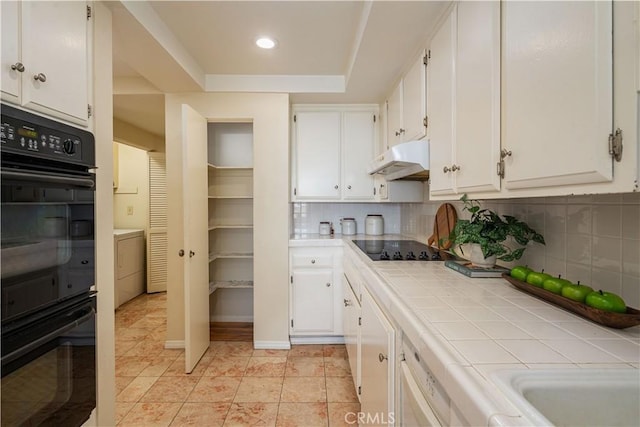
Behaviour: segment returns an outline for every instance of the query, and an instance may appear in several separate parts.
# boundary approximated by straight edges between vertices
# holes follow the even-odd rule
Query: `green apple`
[[[570,281],[561,278],[559,274],[557,278],[553,277],[547,279],[543,281],[542,287],[546,290],[556,294],[561,294],[563,288],[568,285],[573,285]]]
[[[593,292],[593,288],[585,285],[581,285],[579,280],[577,284],[571,284],[566,286],[562,288],[561,295],[569,299],[583,303],[585,302],[586,297],[589,293]]]
[[[516,279],[521,281],[525,281],[527,276],[532,270],[526,266],[517,266],[513,268],[512,268],[510,272],[510,276]]]
[[[531,271],[526,277],[526,282],[537,287],[543,288],[543,282],[548,279],[552,277],[548,274],[544,273],[544,269],[540,272]]]
[[[626,304],[622,298],[616,294],[600,290],[589,293],[586,297],[585,303],[589,306],[606,311],[621,313],[626,313]]]

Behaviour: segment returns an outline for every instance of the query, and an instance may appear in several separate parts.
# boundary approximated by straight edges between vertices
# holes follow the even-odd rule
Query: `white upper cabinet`
[[[2,73],[2,99],[42,113],[48,114],[74,123],[86,125],[88,121],[89,56],[88,39],[88,11],[86,2],[2,2]]]
[[[19,3],[15,1],[5,1],[0,3],[1,11],[1,61],[2,63],[0,77],[2,99],[14,103],[19,103],[20,97],[21,78],[24,71],[19,50]]]
[[[511,153],[506,159],[505,188],[515,189],[610,181],[612,177],[612,160],[608,153],[608,137],[612,130],[613,105],[612,50],[612,2],[504,2],[502,37],[503,53],[502,102],[503,148]]]
[[[455,189],[459,193],[500,190],[500,177],[495,169],[500,157],[500,2],[459,2],[457,9],[455,72],[455,118],[454,159],[453,164],[458,166],[458,170],[450,173],[455,176]]]
[[[340,176],[341,166],[340,161],[341,139],[341,113],[336,111],[323,111],[313,112],[295,112],[294,126],[295,132],[295,159],[296,181],[294,185],[294,197],[298,199],[317,199],[332,200],[339,199],[341,194],[340,183]]]
[[[400,143],[424,138],[426,134],[426,64],[425,52],[423,50],[386,101],[387,109],[387,132],[386,149]]]
[[[374,178],[367,173],[369,165],[374,156],[375,126],[374,120],[375,114],[370,111],[348,111],[343,113],[342,169],[343,185],[343,198],[350,200],[369,200],[373,198]]]
[[[324,107],[315,106],[310,109],[294,107],[294,122],[292,200],[322,201],[327,200],[339,201],[344,200],[373,201],[375,194],[374,178],[367,173],[368,167],[374,156],[374,150],[376,142],[377,108],[373,106],[355,107],[346,107],[342,106]]]
[[[455,5],[431,41],[429,65],[429,125],[431,168],[431,183],[430,190],[432,195],[446,195],[459,193],[500,190],[500,178],[496,170],[500,154],[500,4],[496,2],[461,2]]]
[[[453,173],[445,172],[445,168],[449,169],[453,163],[453,149],[454,127],[453,117],[454,99],[454,52],[456,33],[455,8],[452,13],[448,15],[437,32],[432,39],[430,45],[430,55],[428,67],[429,88],[428,94],[430,156],[430,191],[432,195],[445,195],[454,193]]]
[[[385,149],[388,149],[402,141],[402,92],[403,84],[401,80],[386,101],[386,115],[387,125],[386,144]]]
[[[425,52],[421,50],[420,54],[406,74],[403,78],[402,93],[402,141],[407,141],[418,140],[424,138],[426,134],[426,128],[425,124],[426,114],[426,61]]]

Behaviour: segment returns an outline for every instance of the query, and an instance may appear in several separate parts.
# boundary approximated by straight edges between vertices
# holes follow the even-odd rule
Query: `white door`
[[[366,289],[362,293],[361,359],[361,385],[362,389],[361,398],[361,411],[366,414],[378,414],[387,421],[394,410],[394,342],[395,334],[393,328]]]
[[[455,172],[455,186],[458,193],[500,190],[500,178],[496,171],[496,166],[500,159],[500,2],[479,2],[459,2],[457,6],[457,35],[455,69],[455,123],[456,127],[454,163],[461,168]]]
[[[374,200],[374,181],[372,176],[368,174],[368,167],[374,156],[375,132],[374,112],[368,111],[343,112],[343,121],[342,157],[343,183],[343,198],[351,200]]]
[[[22,2],[22,29],[21,33],[22,47],[22,61],[25,65],[22,104],[37,110],[44,108],[72,121],[84,123],[88,118],[88,71],[87,4],[81,1],[29,2]],[[41,81],[33,78],[38,74],[42,74]]]
[[[207,120],[187,104],[182,104],[183,183],[184,223],[184,284],[185,306],[185,372],[190,374],[209,346],[210,339],[209,316],[208,268],[208,242],[206,230],[208,229],[208,187],[207,160]]]
[[[422,50],[419,56],[406,74],[403,79],[402,112],[402,121],[404,131],[402,137],[402,141],[410,141],[420,139],[424,137],[426,132],[424,121],[426,114],[426,68],[424,62],[425,53]]]
[[[429,73],[428,71],[429,85],[428,96],[430,152],[431,169],[430,174],[430,191],[432,195],[449,194],[454,194],[454,172],[450,171],[453,161],[453,143],[455,137],[454,126],[454,84],[455,80],[454,55],[455,39],[456,35],[455,6],[451,13],[434,36],[430,45]]]
[[[292,303],[292,332],[306,334],[330,333],[334,332],[334,297],[333,270],[309,271],[299,270],[301,271],[293,271],[293,280],[291,293]]]
[[[147,292],[150,293],[166,291],[167,287],[167,202],[166,179],[166,162],[165,153],[148,152],[149,164],[149,212],[147,234]]]
[[[1,52],[0,50],[1,62],[0,79],[2,95],[2,99],[15,103],[20,103],[20,92],[22,72],[18,71],[22,62],[19,50],[19,22],[18,1],[0,1],[1,25]],[[12,71],[12,66],[18,67]]]
[[[297,178],[294,196],[298,199],[339,199],[341,194],[340,185],[340,176],[341,112],[297,112],[295,121],[296,139],[295,143],[296,169]]]
[[[612,161],[608,153],[608,136],[612,130],[612,2],[608,1],[584,2],[502,2],[502,147],[513,153],[506,160],[505,187],[509,189],[540,187],[608,181],[612,180]]]

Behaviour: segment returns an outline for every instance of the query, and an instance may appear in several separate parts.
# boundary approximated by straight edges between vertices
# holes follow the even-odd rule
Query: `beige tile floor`
[[[360,408],[354,387],[344,345],[297,345],[288,350],[254,350],[250,342],[214,342],[191,374],[184,374],[184,351],[164,349],[166,326],[166,294],[140,295],[116,310],[116,420],[119,426],[305,426],[344,426]]]

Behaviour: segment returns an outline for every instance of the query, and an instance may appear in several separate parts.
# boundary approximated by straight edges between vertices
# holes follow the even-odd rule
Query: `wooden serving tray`
[[[628,306],[626,313],[618,313],[605,311],[591,307],[583,303],[572,300],[546,290],[516,279],[512,277],[507,273],[503,273],[502,277],[523,292],[533,295],[545,301],[560,307],[594,322],[611,328],[622,329],[638,325],[640,325],[640,311]]]

